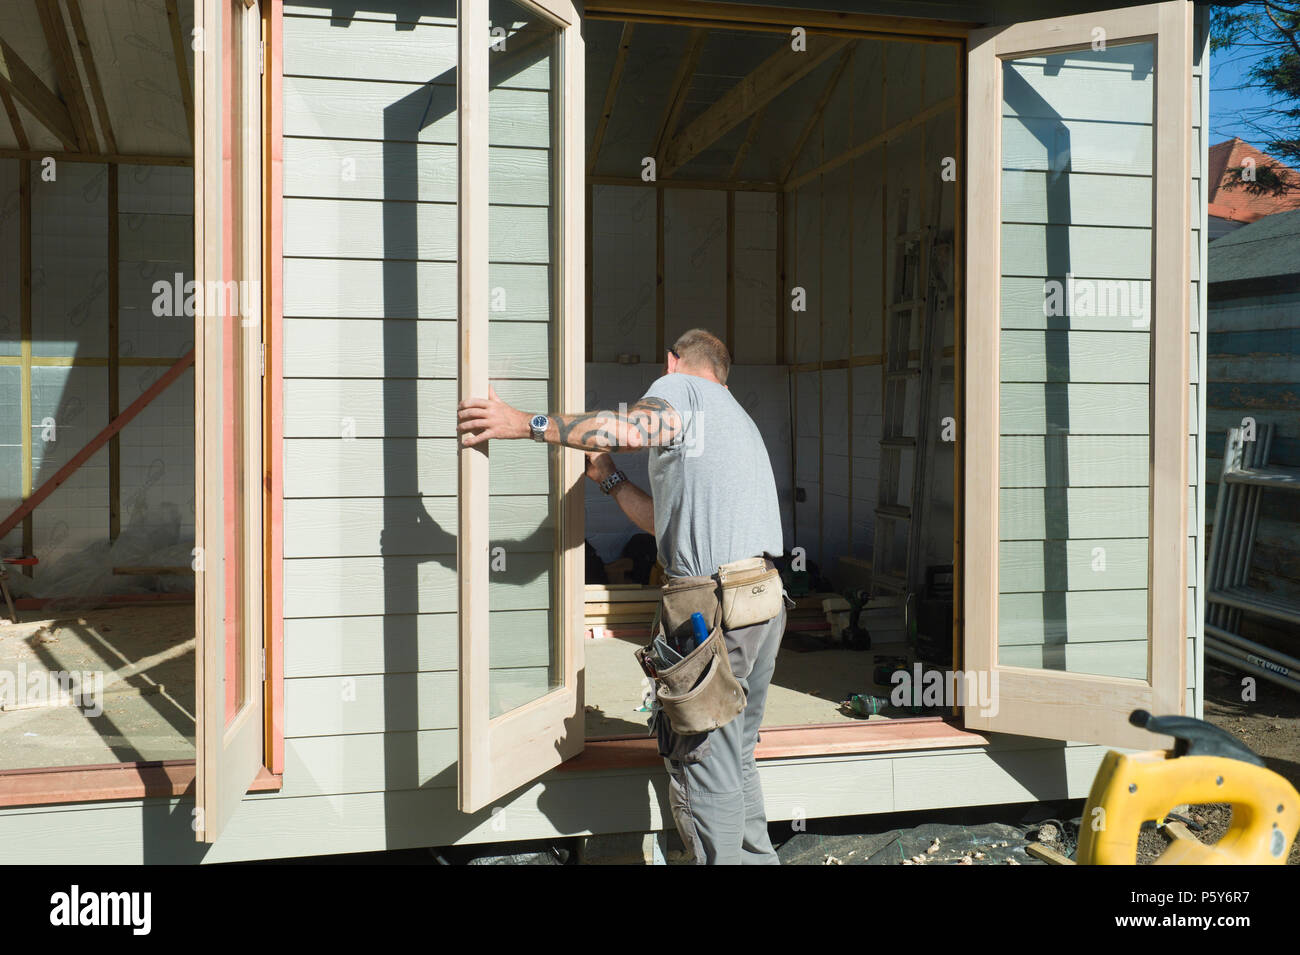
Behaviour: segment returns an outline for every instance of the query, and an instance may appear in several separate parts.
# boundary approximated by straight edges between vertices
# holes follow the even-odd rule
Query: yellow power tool
[[[1077,855],[1078,864],[1136,864],[1138,837],[1143,821],[1160,821],[1177,804],[1230,803],[1231,819],[1228,829],[1214,845],[1178,838],[1157,859],[1155,864],[1284,864],[1300,824],[1300,794],[1284,777],[1266,768],[1263,760],[1231,734],[1203,720],[1182,716],[1155,716],[1138,709],[1129,716],[1132,724],[1176,739],[1174,749],[1126,754],[1108,751],[1097,773],[1083,815]]]

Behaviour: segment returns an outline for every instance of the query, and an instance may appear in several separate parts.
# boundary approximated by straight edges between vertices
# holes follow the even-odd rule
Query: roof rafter
[[[634,27],[633,22],[627,22],[623,26],[617,55],[612,69],[601,112],[593,137],[587,164],[588,174],[594,171],[607,127],[616,101],[617,94],[628,55]]]
[[[830,76],[808,120],[800,134],[780,175],[780,179],[783,183],[788,180],[799,157],[820,120],[842,76],[852,57],[855,47],[845,50]]]
[[[654,144],[653,154],[656,164],[656,178],[668,175],[665,166],[665,151],[675,131],[685,99],[701,55],[706,31],[697,27],[690,32],[671,90]]]
[[[193,93],[185,51],[185,43],[182,34],[178,8],[175,0],[166,0],[166,10],[172,42],[174,60],[190,139],[192,144],[194,139],[194,118]]]
[[[831,56],[843,49],[851,40],[846,37],[809,35],[805,51],[795,51],[785,45],[762,63],[670,140],[664,148],[661,175],[670,175],[795,83],[811,72]]]
[[[738,149],[730,171],[729,179],[737,179],[754,142],[766,111],[766,106],[755,112],[744,140]]]
[[[66,105],[76,134],[80,150],[93,153],[98,152],[98,146],[88,106],[64,21],[57,0],[36,0],[36,6],[44,35],[53,59],[58,79],[59,90]]]
[[[39,78],[4,40],[0,38],[0,88],[4,88],[10,95],[30,111],[37,120],[59,139],[69,151],[80,151],[80,145],[75,127],[67,106]]]
[[[66,0],[77,45],[94,102],[100,129],[105,142],[104,151],[108,153],[116,153],[118,149],[113,131],[110,117],[79,4],[79,0]]]
[[[28,149],[29,145],[21,119],[13,99],[7,87],[0,85],[0,104],[3,104],[4,108],[18,144],[18,148],[24,150]]]

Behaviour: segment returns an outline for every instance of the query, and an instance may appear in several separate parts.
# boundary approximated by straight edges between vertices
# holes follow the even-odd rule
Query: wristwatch
[[[603,493],[610,494],[615,486],[628,480],[625,474],[622,470],[615,470],[611,475],[599,482],[599,486]]]
[[[545,442],[545,434],[549,424],[549,419],[547,415],[538,413],[530,419],[530,429],[532,440],[539,442]]]

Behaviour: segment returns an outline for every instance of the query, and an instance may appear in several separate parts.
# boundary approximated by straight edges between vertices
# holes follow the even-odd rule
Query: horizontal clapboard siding
[[[1065,488],[1002,488],[999,493],[999,536],[1001,540],[1025,540],[1038,541],[1067,537],[1078,538],[1129,537],[1147,534],[1148,487],[1069,487]],[[1196,514],[1197,488],[1188,487],[1188,517]],[[1068,533],[1052,533],[1060,529]]]
[[[411,261],[391,262],[376,260],[300,259],[286,258],[284,279],[286,308],[293,303],[293,317],[456,319],[456,266],[451,263]],[[503,311],[494,313],[494,320],[548,321],[550,309],[543,291],[547,284],[547,272],[544,265],[493,263],[489,267],[490,286],[512,289]]]
[[[1108,539],[1071,539],[1055,541],[1004,541],[1000,548],[999,586],[1001,593],[1059,591],[1143,589],[1147,586],[1148,568],[1148,544],[1146,538]]]
[[[393,29],[390,12],[324,17],[305,5],[286,17],[284,184],[284,554],[287,748],[300,739],[324,741],[321,753],[357,734],[411,736],[424,730],[456,736],[458,655],[456,551],[457,519],[457,168],[455,98],[456,23],[410,7],[407,28]],[[550,62],[535,58],[509,76],[493,74],[489,134],[490,375],[500,396],[520,407],[549,407],[551,280]],[[489,579],[492,713],[532,700],[548,689],[554,539],[547,449],[503,442],[490,453],[491,543],[502,554]]]
[[[453,495],[457,492],[456,439],[450,438],[359,438],[347,441],[324,438],[287,439],[284,444],[285,494],[287,498],[441,495]],[[542,476],[526,466],[539,449],[521,442],[499,443],[490,451],[490,485],[504,493],[543,494],[549,489]]]
[[[286,621],[284,634],[287,678],[409,673],[456,670],[458,659],[458,626],[455,612],[339,617],[294,618]],[[511,633],[521,630],[531,631],[545,625],[546,610],[525,610],[494,613],[489,620],[490,657],[493,667],[527,667],[545,664],[545,656],[537,647],[508,639]]]
[[[489,146],[487,247],[489,262],[495,265],[532,265],[533,275],[510,274],[519,284],[492,284],[489,290],[489,375],[495,378],[533,379],[542,400],[516,405],[538,412],[552,407],[547,383],[559,345],[549,334],[557,285],[555,272],[558,225],[551,206],[556,193],[551,187],[555,143],[548,140],[528,150]],[[557,508],[558,498],[554,494],[522,501],[489,484],[488,512],[493,527],[511,528],[511,532],[492,530],[490,561],[493,581],[508,580],[524,554],[550,558],[543,581],[550,586],[559,570],[557,530],[548,515]],[[544,39],[529,47],[521,69],[509,65],[511,39],[506,39],[504,52],[490,56],[487,116],[490,143],[502,139],[496,128],[512,124],[522,90],[529,90],[537,117],[552,115],[550,82],[557,62],[555,43]],[[489,715],[494,718],[555,689],[558,659],[553,615],[547,614],[533,627],[512,626],[499,640],[528,649],[540,662],[531,668],[491,668],[488,681]],[[510,611],[522,597],[520,592],[530,590],[531,580],[524,577],[512,583],[496,583],[488,588],[489,629],[503,630],[494,618],[518,616]],[[521,465],[539,482],[545,481],[560,453],[556,449],[534,446],[535,453]],[[511,306],[548,319],[544,324],[521,324],[506,313]],[[541,598],[543,607],[551,601],[550,591]]]
[[[1067,275],[1061,274],[1043,277],[1002,277],[1000,284],[1000,304],[1003,329],[1059,329],[1109,331],[1131,330],[1135,319],[1141,320],[1151,300],[1149,282],[1133,280],[1095,280],[1086,293],[1077,281],[1075,286],[1067,286]],[[1200,304],[1199,282],[1193,282],[1189,291],[1193,333],[1199,330],[1197,314]],[[1050,297],[1059,294],[1060,306]]]
[[[288,198],[284,199],[284,254],[295,257],[439,261],[450,262],[456,259],[456,211],[454,203]],[[545,207],[494,205],[489,208],[489,258],[498,263],[544,263],[549,261],[550,224],[548,211]]]
[[[1150,278],[1151,245],[1149,229],[1047,224],[1006,223],[1001,228],[1003,276],[1047,276],[1063,269],[1091,278],[1145,280]]]
[[[1066,428],[1073,433],[1101,435],[1142,434],[1149,430],[1149,386],[1131,384],[1013,383],[1002,384],[1001,432],[1005,435],[1046,435],[1050,428]],[[1197,423],[1197,385],[1189,387],[1189,426],[1194,429]]]
[[[1149,386],[1142,384],[1101,385],[1097,384],[1037,383],[1003,383],[1001,390],[1001,433],[1006,434],[1048,434],[1050,428],[1068,429],[1071,433],[1092,434],[1142,434],[1149,430]]]
[[[296,23],[299,42],[285,47],[284,73],[300,76],[337,77],[338,61],[362,57],[372,64],[370,77],[395,82],[424,83],[449,70],[454,71],[457,60],[457,33],[454,23],[415,26],[412,30],[399,31],[388,25],[355,19],[345,31],[332,26],[329,21],[305,19]],[[549,89],[550,75],[547,61],[542,59],[507,75],[492,76],[493,85],[502,88],[544,90]],[[509,52],[511,44],[507,38],[503,52]]]
[[[1024,56],[1003,63],[1003,115],[1061,120],[1120,121],[1137,124],[1150,124],[1153,120],[1154,90],[1154,44],[1150,42],[1112,44],[1102,50],[1093,49],[1047,56]]]
[[[400,733],[417,730],[455,729],[458,705],[458,675],[454,670],[422,673],[363,675],[341,677],[301,678],[285,682],[286,737],[337,736],[360,733]],[[544,666],[493,670],[489,691],[493,710],[509,710],[537,697],[546,690]]]
[[[303,379],[286,379],[284,385],[285,437],[341,438],[349,434],[353,437],[454,437],[456,424],[456,381],[446,379]],[[547,407],[547,383],[543,381],[502,381],[494,384],[500,397],[518,407]]]
[[[321,557],[454,555],[457,530],[457,498],[450,495],[442,497],[324,498],[285,501],[284,516],[287,557]],[[495,494],[490,514],[490,536],[493,546],[505,546],[509,554],[550,552],[553,545],[548,533],[554,528],[546,495]]]
[[[293,197],[433,202],[455,202],[457,193],[457,151],[454,144],[422,143],[413,147],[414,160],[393,161],[382,142],[301,138],[284,140],[285,173],[284,196]],[[489,175],[493,182],[493,200],[504,203],[538,205],[547,203],[551,185],[547,154],[541,150],[504,147],[489,148]]]
[[[371,615],[438,612],[455,608],[457,589],[454,556],[450,555],[337,558],[302,558],[284,562],[285,617]],[[493,609],[526,610],[548,608],[552,555],[548,553],[511,553],[505,570],[493,573],[488,580]]]
[[[433,321],[305,318],[284,320],[285,359],[284,374],[289,377],[377,378],[455,378],[459,354],[456,321]],[[489,376],[495,379],[508,378],[538,379],[547,377],[550,327],[545,323],[491,322],[489,329]]]
[[[1147,625],[1150,373],[1151,348],[1149,295],[1152,261],[1151,181],[1154,108],[1153,43],[1148,42],[1030,57],[1003,62],[1001,244],[1000,426],[999,559],[999,660],[1014,665],[1141,678],[1147,671]]]
[[[1003,382],[1141,383],[1144,387],[1149,379],[1150,336],[1142,332],[1078,332],[1052,331],[1040,332],[1008,330],[1001,333],[1000,369]]]
[[[391,24],[426,24],[455,27],[457,12],[456,0],[374,0],[374,2],[361,2],[349,4],[347,28],[369,21]],[[305,37],[311,35],[312,26],[301,22],[307,18],[320,18],[337,21],[342,18],[335,4],[314,0],[299,1],[285,0],[284,6],[285,16],[293,18],[294,28]]]

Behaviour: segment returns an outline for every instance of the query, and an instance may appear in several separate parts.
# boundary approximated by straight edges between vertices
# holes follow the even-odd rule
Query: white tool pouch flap
[[[723,565],[718,569],[718,578],[721,584],[723,626],[731,630],[764,622],[776,617],[782,606],[783,588],[778,570],[765,558],[755,557]]]

